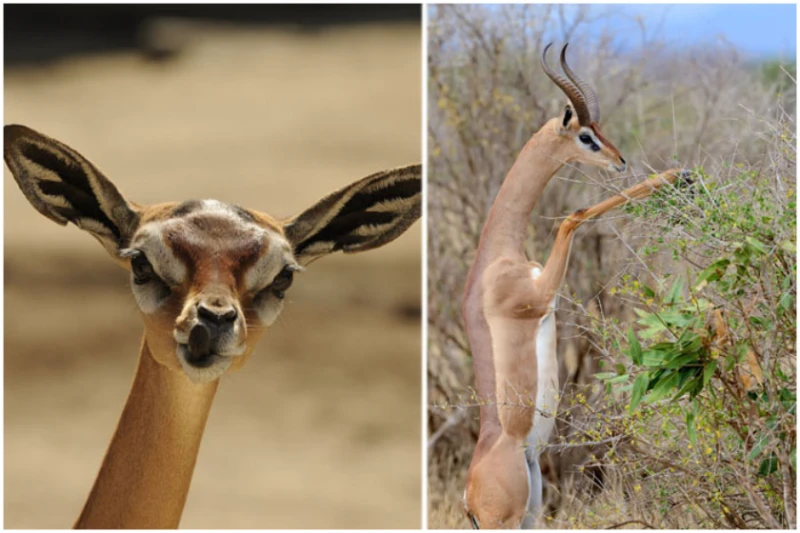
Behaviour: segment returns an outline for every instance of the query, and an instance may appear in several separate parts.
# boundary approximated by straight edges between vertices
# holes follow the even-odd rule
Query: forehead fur
[[[236,205],[226,203],[216,200],[191,200],[180,203],[173,202],[151,205],[142,210],[140,214],[142,225],[156,221],[164,221],[171,218],[179,218],[200,212],[221,214],[240,219],[241,221],[254,223],[265,229],[273,231],[282,235],[283,231],[282,226],[277,220],[263,213],[246,209]]]
[[[264,258],[282,264],[280,256],[292,253],[288,243],[285,239],[280,225],[267,216],[215,200],[193,200],[178,204],[174,203],[157,205],[150,208],[142,216],[143,223],[133,239],[132,246],[142,248],[153,260],[154,268],[171,271],[172,277],[185,281],[187,274],[193,278],[199,273],[214,271],[218,273],[229,273],[236,279],[241,280],[241,274]]]

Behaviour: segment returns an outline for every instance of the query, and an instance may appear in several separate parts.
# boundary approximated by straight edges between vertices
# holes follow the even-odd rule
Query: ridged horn
[[[542,54],[541,60],[542,68],[549,78],[563,91],[570,101],[577,115],[580,124],[584,126],[589,126],[592,120],[591,115],[584,99],[583,93],[578,89],[574,83],[552,70],[547,63],[546,58],[547,52],[552,45],[550,42],[545,48]],[[566,44],[563,49],[566,50]]]
[[[567,42],[563,48],[560,57],[561,65],[566,75],[577,87],[583,95],[585,101],[592,121],[599,123],[600,119],[599,100],[593,87],[586,81],[570,69],[566,61]]]

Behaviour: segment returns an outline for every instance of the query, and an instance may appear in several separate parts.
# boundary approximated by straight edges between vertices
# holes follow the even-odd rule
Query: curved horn
[[[541,60],[542,68],[547,75],[565,94],[569,99],[573,106],[577,115],[580,125],[587,126],[591,124],[591,115],[586,105],[583,94],[580,91],[573,83],[551,69],[547,63],[546,58],[547,52],[552,45],[550,42],[545,48],[542,54]]]
[[[568,78],[576,85],[583,95],[592,121],[599,122],[600,118],[599,101],[595,90],[590,84],[570,69],[566,61],[567,42],[563,48],[560,55],[561,65]]]

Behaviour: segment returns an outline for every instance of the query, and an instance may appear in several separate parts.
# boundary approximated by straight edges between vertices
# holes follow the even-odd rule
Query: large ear
[[[569,131],[569,125],[575,114],[571,104],[566,104],[563,112],[560,126],[558,130],[559,135],[566,135]]]
[[[339,250],[349,253],[365,251],[387,244],[402,234],[421,214],[421,165],[417,164],[376,173],[327,196],[299,215],[289,220],[284,226],[285,235],[293,247],[296,258],[303,265],[317,258]]]
[[[119,249],[126,246],[138,223],[138,215],[134,207],[126,201],[115,186],[85,158],[69,147],[24,126],[10,125],[4,127],[4,158],[19,187],[33,207],[43,215],[61,225],[71,222],[96,237],[111,254],[116,256]]]

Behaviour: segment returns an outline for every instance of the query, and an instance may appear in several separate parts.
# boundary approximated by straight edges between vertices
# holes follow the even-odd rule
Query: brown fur
[[[219,381],[206,384],[194,384],[183,374],[168,369],[155,361],[146,342],[143,342],[134,382],[118,425],[88,499],[75,525],[76,528],[108,529],[125,528],[177,528],[187,496],[204,428]]]
[[[160,286],[152,277],[134,293],[141,308],[145,329],[136,376],[125,407],[93,488],[75,527],[98,528],[173,528],[179,525],[204,427],[222,372],[242,366],[270,321],[276,318],[282,307],[278,293],[266,291],[257,310],[255,292],[270,286],[283,268],[321,257],[337,250],[356,252],[379,247],[397,238],[419,217],[421,197],[421,166],[413,165],[380,172],[340,189],[291,219],[280,222],[266,214],[218,203],[206,210],[203,202],[169,203],[146,206],[127,201],[113,184],[78,152],[27,127],[14,125],[4,127],[4,158],[27,199],[42,214],[60,224],[73,223],[100,241],[116,263],[131,271],[131,259],[141,257],[143,250],[127,248],[133,244],[151,247],[163,268],[180,277],[164,293],[165,279]],[[201,370],[180,358],[178,338],[197,325],[200,305],[208,309],[237,310],[234,327],[225,338],[226,348],[243,349],[243,353],[213,353],[215,359]],[[251,271],[256,287],[246,287],[245,279]],[[295,251],[307,245],[313,249],[303,255]],[[211,374],[201,374],[215,364]]]
[[[243,287],[243,275],[268,249],[268,243],[259,235],[246,231],[238,224],[226,217],[199,213],[175,221],[174,226],[165,230],[164,237],[169,246],[184,263],[189,271],[189,276],[196,289],[200,289],[215,278],[217,283],[225,285],[236,295]]]
[[[527,466],[524,459],[524,441],[532,426],[537,388],[537,361],[535,340],[540,319],[545,315],[559,284],[534,284],[530,272],[533,265],[525,256],[523,250],[529,216],[551,177],[568,161],[605,166],[620,161],[617,149],[590,155],[574,142],[581,127],[574,116],[565,129],[558,118],[550,120],[526,143],[498,193],[483,230],[474,263],[468,275],[462,309],[472,353],[476,390],[480,399],[480,434],[470,467],[467,485],[467,508],[483,527],[518,527],[527,509]],[[504,496],[495,495],[495,490],[503,492]]]
[[[577,228],[588,219],[598,216],[631,200],[652,194],[659,186],[676,181],[681,172],[675,169],[640,183],[594,206],[576,211],[562,222],[550,256],[537,279],[532,279],[531,268],[541,266],[526,259],[523,249],[528,218],[547,183],[565,162],[575,162],[604,167],[621,162],[620,152],[601,137],[595,123],[592,129],[605,146],[600,152],[593,154],[579,148],[573,139],[580,129],[574,117],[565,129],[557,118],[549,121],[524,147],[500,188],[483,230],[474,263],[468,275],[463,304],[463,314],[472,353],[476,387],[481,405],[480,433],[468,474],[465,509],[483,527],[519,527],[527,511],[529,492],[525,454],[525,440],[532,427],[538,379],[536,337],[541,319],[547,314],[565,275],[572,239]]]

